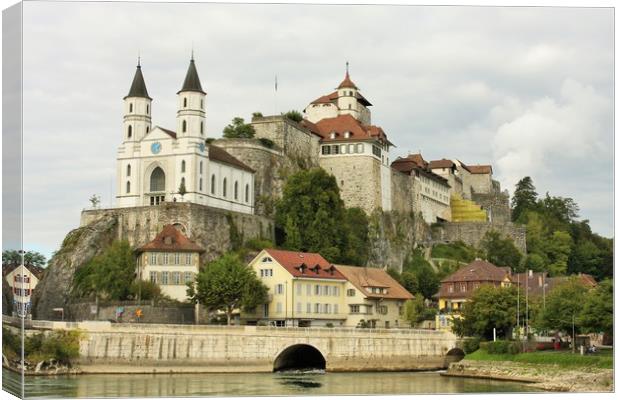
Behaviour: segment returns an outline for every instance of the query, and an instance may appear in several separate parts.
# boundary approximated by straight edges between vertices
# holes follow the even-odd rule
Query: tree
[[[91,203],[92,208],[98,208],[101,202],[100,196],[94,194],[89,198],[89,202]]]
[[[552,276],[564,275],[567,270],[568,259],[571,252],[572,239],[568,232],[560,231],[554,231],[550,239],[545,242],[547,257],[550,263],[547,267],[548,272]]]
[[[187,189],[186,188],[184,179],[182,179],[180,185],[178,189],[178,193],[181,197],[182,198],[187,193]]]
[[[357,244],[363,243],[363,239],[358,236],[359,232],[355,233],[349,232],[349,225],[346,221],[347,215],[335,178],[320,167],[301,171],[290,176],[285,184],[282,197],[276,206],[276,225],[284,231],[285,237],[281,244],[285,249],[319,253],[332,262],[353,263],[357,260],[348,259],[352,254],[349,241],[351,236],[356,236],[361,239]]]
[[[401,275],[402,286],[409,292],[413,294],[418,293],[419,289],[418,280],[417,274],[409,270],[408,271],[404,271]]]
[[[252,115],[252,119],[257,118],[262,118],[263,116],[264,115],[260,112],[253,112]]]
[[[550,330],[557,330],[565,332],[572,332],[574,318],[577,323],[577,318],[581,315],[588,288],[574,276],[569,279],[555,288],[546,296],[545,305],[541,312],[533,319],[535,328]],[[579,331],[578,323],[575,331]]]
[[[461,318],[454,318],[453,323],[454,323],[453,330],[458,336],[481,336],[489,339],[493,339],[493,328],[495,328],[498,335],[508,338],[512,332],[512,328],[516,325],[517,303],[517,287],[498,287],[486,284],[476,290],[470,300],[463,305],[461,314]],[[518,296],[523,296],[521,291]],[[523,313],[524,306],[520,309]]]
[[[232,119],[232,123],[226,126],[223,131],[223,136],[226,138],[253,138],[255,135],[255,131],[254,127],[250,124],[246,124],[243,118],[236,117]]]
[[[228,326],[232,321],[232,314],[235,309],[251,310],[261,304],[266,303],[268,299],[267,295],[268,289],[257,277],[253,269],[242,262],[237,254],[228,253],[209,264],[197,275],[195,289],[190,285],[188,292],[193,301],[201,303],[213,310],[225,310]]]
[[[426,319],[427,314],[426,309],[424,302],[424,299],[421,295],[417,294],[413,298],[406,301],[403,306],[402,316],[404,320],[409,322],[411,327],[414,327],[418,323]]]
[[[589,333],[595,333],[603,332],[609,335],[613,335],[613,281],[609,278],[600,283],[597,287],[589,291],[584,302],[582,310],[578,317],[577,321],[583,331]]]
[[[515,189],[511,202],[511,215],[513,221],[520,221],[521,216],[527,211],[533,211],[537,209],[537,197],[538,195],[535,189],[532,179],[528,176],[526,176],[517,183]]]
[[[38,252],[34,251],[27,251],[23,253],[24,263],[26,266],[30,265],[42,268],[44,268],[46,264],[46,257],[42,254]],[[6,250],[2,252],[2,264],[15,264],[20,265],[22,262],[22,256],[18,250]]]
[[[416,249],[407,259],[403,268],[402,278],[406,289],[412,293],[419,293],[426,299],[431,299],[433,295],[437,293],[440,283],[437,275],[429,263],[424,257],[423,253],[420,249]]]
[[[299,123],[300,122],[303,120],[303,116],[302,113],[296,110],[291,110],[287,112],[282,115],[291,120]]]
[[[122,300],[126,300],[132,295],[131,286],[135,278],[135,260],[132,249],[127,241],[115,241],[102,253],[94,257],[85,265],[81,268],[77,270],[73,278],[72,289],[72,295],[79,297],[84,297],[93,296],[97,299]]]
[[[514,270],[518,270],[520,266],[522,255],[516,247],[512,239],[508,238],[502,238],[498,232],[494,231],[490,231],[485,234],[482,243],[482,248],[484,251],[488,261],[498,266],[509,266]]]
[[[361,208],[349,208],[345,210],[345,220],[347,235],[347,245],[344,257],[347,261],[349,263],[353,265],[366,265],[369,255],[369,243],[368,228],[369,222],[366,214]]]

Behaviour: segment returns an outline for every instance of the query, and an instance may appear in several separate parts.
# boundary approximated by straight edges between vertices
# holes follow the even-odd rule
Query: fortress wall
[[[507,192],[493,192],[489,193],[472,193],[472,200],[481,206],[486,211],[490,222],[497,224],[503,224],[511,221],[511,213],[509,201],[509,196]]]
[[[413,179],[408,175],[393,169],[391,169],[391,182],[392,204],[392,210],[399,212],[409,212],[414,210],[414,203],[415,195],[413,185]]]
[[[479,247],[486,233],[490,231],[497,231],[503,236],[507,236],[513,239],[515,245],[522,253],[526,253],[526,231],[525,226],[509,222],[504,224],[485,222],[452,222],[445,223],[440,226],[433,229],[433,241],[451,242],[460,241],[473,246]]]

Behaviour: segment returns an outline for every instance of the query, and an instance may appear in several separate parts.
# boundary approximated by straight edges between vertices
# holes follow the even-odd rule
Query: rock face
[[[118,220],[114,214],[109,213],[103,215],[98,219],[87,225],[71,231],[65,238],[60,249],[51,259],[43,277],[33,294],[33,317],[39,319],[53,319],[53,308],[66,307],[73,277],[77,270],[88,262],[91,258],[100,253],[117,238]]]
[[[13,307],[13,294],[11,289],[8,283],[4,277],[2,277],[2,314],[7,315],[11,315]]]

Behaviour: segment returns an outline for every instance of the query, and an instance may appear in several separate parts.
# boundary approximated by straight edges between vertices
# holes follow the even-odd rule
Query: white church
[[[151,125],[152,99],[148,94],[139,62],[128,95],[124,97],[123,137],[117,156],[117,207],[133,207],[157,205],[163,202],[190,202],[250,214],[254,213],[254,171],[249,167],[222,149],[206,143],[205,126],[206,93],[202,88],[193,57],[192,58],[182,87],[177,94],[177,118],[176,131]]]

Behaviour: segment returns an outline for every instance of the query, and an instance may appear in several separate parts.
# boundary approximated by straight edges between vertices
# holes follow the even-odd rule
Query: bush
[[[259,138],[258,140],[263,146],[268,148],[270,149],[274,148],[275,144],[273,141],[267,138]]]
[[[10,358],[16,357],[17,355],[21,354],[21,343],[20,336],[11,332],[8,328],[2,327],[2,351],[4,355]]]
[[[466,354],[470,354],[474,352],[480,348],[480,344],[481,338],[479,337],[473,337],[471,338],[465,339],[463,343],[463,349]]]
[[[484,350],[489,354],[516,354],[520,353],[521,349],[520,343],[515,341],[499,340],[498,341],[492,342],[480,343],[480,347]]]
[[[275,246],[274,245],[270,240],[262,238],[252,238],[254,239],[250,239],[245,242],[245,246],[246,248],[251,250],[260,251],[264,249],[272,248]]]

